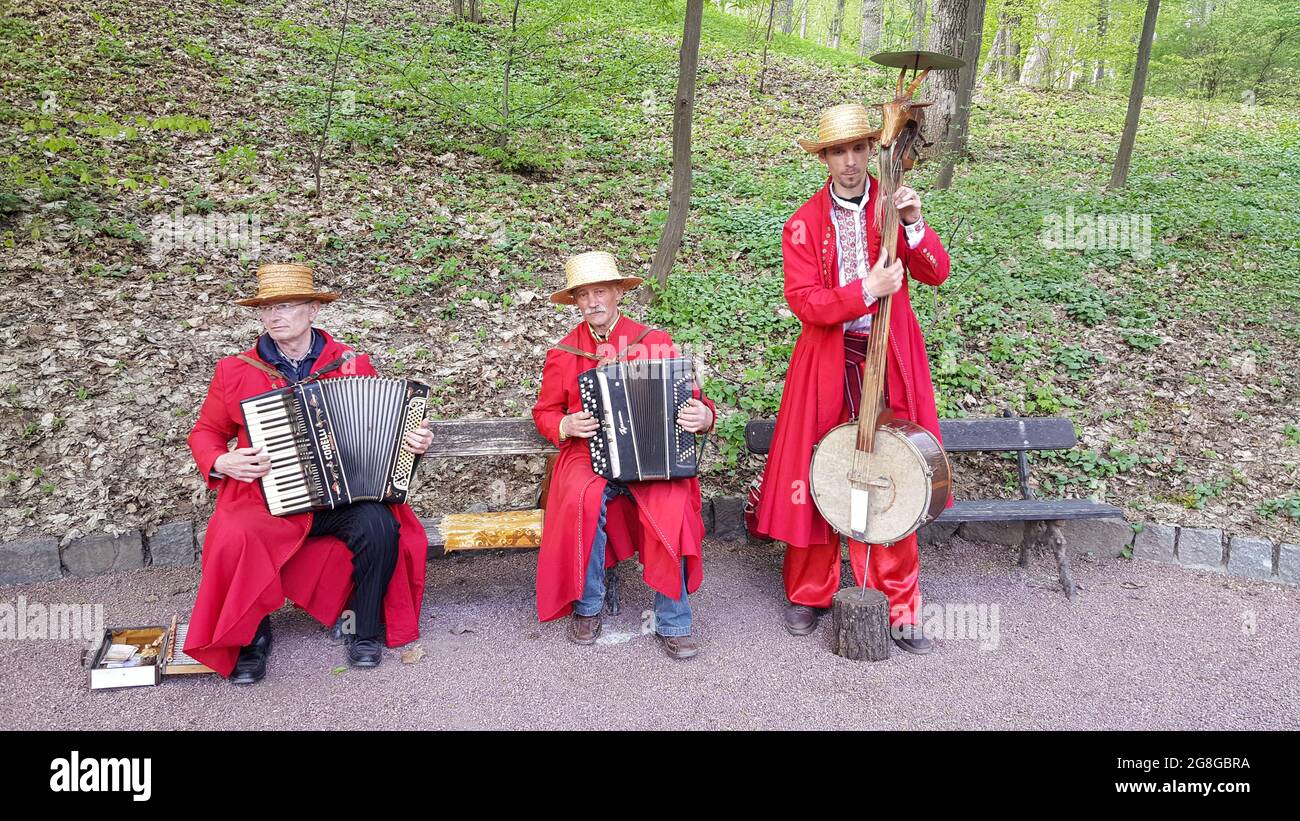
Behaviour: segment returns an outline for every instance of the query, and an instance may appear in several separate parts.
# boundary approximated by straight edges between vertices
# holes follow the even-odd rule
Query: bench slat
[[[1123,518],[1123,512],[1119,507],[1085,499],[1068,499],[1064,500],[957,500],[953,507],[943,511],[936,521],[940,523],[1002,521],[1042,521],[1093,518]]]
[[[557,448],[537,432],[533,419],[529,417],[508,418],[445,420],[431,420],[429,426],[434,435],[433,443],[426,453],[426,457],[443,458],[452,456],[525,455],[556,452]]]
[[[940,430],[946,452],[1053,450],[1072,448],[1078,443],[1071,420],[1060,418],[990,418],[986,419],[940,419]],[[775,425],[774,420],[761,419],[748,422],[745,431],[746,444],[751,453],[766,454],[770,448]]]

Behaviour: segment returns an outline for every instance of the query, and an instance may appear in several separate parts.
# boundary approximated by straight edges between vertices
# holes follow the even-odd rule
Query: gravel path
[[[601,645],[580,648],[565,641],[563,622],[537,624],[532,607],[535,552],[458,556],[431,563],[424,609],[423,660],[404,665],[393,650],[376,670],[342,670],[342,652],[306,614],[289,607],[274,616],[275,642],[267,678],[255,687],[236,688],[213,676],[169,680],[159,687],[89,693],[79,661],[83,641],[0,641],[0,728],[45,729],[171,728],[220,729],[372,728],[905,729],[1300,729],[1300,590],[1144,562],[1076,563],[1081,595],[1070,604],[1056,586],[1053,560],[1041,555],[1027,571],[1016,568],[1012,550],[958,540],[923,550],[922,590],[927,605],[950,603],[998,605],[998,640],[942,639],[928,658],[896,652],[885,663],[852,663],[828,652],[829,617],[814,636],[793,639],[781,627],[780,549],[706,542],[706,579],[692,600],[703,653],[691,662],[673,662],[639,626],[652,595],[626,563],[623,612],[606,623]],[[0,602],[103,603],[109,626],[168,622],[172,613],[188,614],[198,582],[197,568],[165,569],[0,589]],[[1255,632],[1246,630],[1247,612],[1254,613]]]

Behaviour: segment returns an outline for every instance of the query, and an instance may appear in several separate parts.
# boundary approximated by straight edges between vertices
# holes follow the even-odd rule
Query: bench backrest
[[[558,451],[554,445],[539,434],[531,417],[447,420],[431,420],[429,426],[434,435],[433,443],[426,453],[426,457],[437,458],[457,456],[512,455],[526,455],[552,453]]]
[[[945,419],[940,421],[940,430],[945,451],[951,452],[1055,450],[1073,448],[1077,443],[1073,422],[1064,418],[1011,418]],[[767,454],[775,427],[775,420],[753,420],[746,425],[745,434],[748,451],[758,454]]]

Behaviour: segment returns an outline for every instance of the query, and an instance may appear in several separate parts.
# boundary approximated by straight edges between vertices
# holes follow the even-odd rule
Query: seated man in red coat
[[[255,308],[266,331],[249,350],[220,360],[189,442],[203,480],[219,493],[203,544],[202,575],[184,651],[236,684],[252,684],[264,678],[272,638],[269,614],[290,598],[324,624],[335,624],[347,605],[354,617],[343,619],[348,664],[373,668],[382,658],[381,640],[393,648],[417,639],[428,538],[410,507],[362,501],[330,510],[275,516],[269,512],[260,479],[272,469],[265,451],[251,448],[240,404],[246,398],[302,380],[352,350],[312,324],[322,304],[338,298],[335,293],[315,291],[310,269],[300,265],[264,265],[258,269],[258,295],[237,303]],[[377,374],[366,356],[358,356],[322,377]],[[426,424],[405,436],[404,448],[421,455],[433,440]]]
[[[539,619],[548,621],[575,613],[567,632],[572,642],[593,645],[601,629],[606,567],[639,552],[646,583],[655,590],[654,631],[666,653],[677,660],[697,655],[698,644],[691,635],[692,612],[687,598],[702,582],[701,545],[704,532],[698,480],[694,477],[652,481],[610,482],[594,472],[587,440],[595,434],[599,424],[582,406],[577,375],[606,361],[673,358],[679,356],[669,336],[620,314],[618,304],[623,293],[643,282],[640,278],[620,276],[613,256],[599,251],[574,256],[566,262],[566,287],[552,295],[551,302],[576,305],[583,316],[578,325],[547,354],[539,397],[532,411],[538,431],[560,448],[550,481],[537,570],[537,604]],[[678,426],[693,434],[712,429],[715,407],[697,390],[677,416]]]
[[[908,277],[938,287],[949,275],[949,257],[935,231],[922,221],[919,196],[910,187],[899,187],[894,202],[901,215],[896,262],[882,266],[881,239],[873,216],[878,182],[867,172],[875,136],[865,107],[856,103],[829,108],[820,119],[818,140],[799,140],[804,150],[817,154],[829,171],[829,181],[790,217],[783,230],[784,293],[802,328],[791,359],[756,511],[755,531],[787,543],[783,573],[788,601],[784,625],[794,636],[811,634],[840,585],[840,537],[817,511],[808,487],[812,447],[832,428],[858,416],[867,337],[879,298],[893,294],[885,385],[886,404],[898,417],[916,422],[939,438],[940,432],[924,341],[909,299]],[[884,593],[890,602],[894,641],[905,651],[924,655],[932,650],[931,642],[907,626],[916,625],[920,606],[916,534],[887,547],[872,546],[866,584]],[[861,585],[867,545],[850,539],[850,558],[856,583]]]

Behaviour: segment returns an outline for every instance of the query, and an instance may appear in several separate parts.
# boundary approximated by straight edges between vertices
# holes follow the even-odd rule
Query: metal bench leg
[[[1048,523],[1049,538],[1055,550],[1058,564],[1060,583],[1068,598],[1073,599],[1077,591],[1077,587],[1071,575],[1065,540],[1061,528],[1062,520],[1054,520]]]
[[[1045,522],[1039,521],[1025,521],[1019,559],[1019,566],[1026,569],[1029,565],[1029,557],[1030,551],[1042,545],[1047,527]]]
[[[605,603],[607,611],[610,616],[617,616],[621,610],[620,580],[616,567],[607,568],[605,576],[606,591],[605,596]]]

